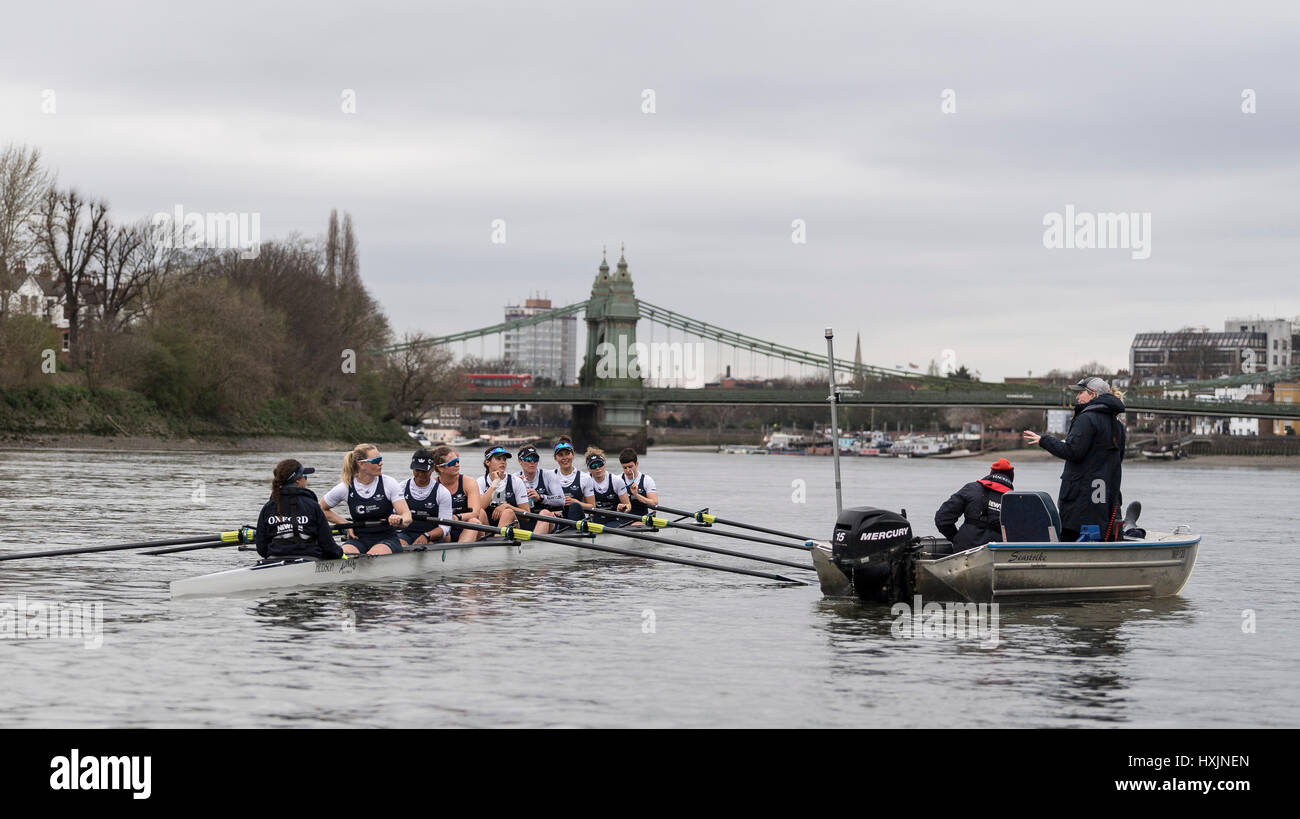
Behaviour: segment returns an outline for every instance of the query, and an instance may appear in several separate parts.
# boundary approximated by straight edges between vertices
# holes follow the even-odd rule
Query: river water
[[[816,585],[793,587],[727,573],[603,555],[458,578],[404,580],[228,598],[170,601],[169,581],[250,563],[249,554],[228,547],[154,558],[131,551],[0,562],[0,605],[102,604],[102,639],[0,639],[6,688],[2,727],[470,727],[503,726],[1059,727],[1078,726],[1219,727],[1300,725],[1300,615],[1294,601],[1298,471],[1262,467],[1199,467],[1194,462],[1125,465],[1124,496],[1142,501],[1148,529],[1187,523],[1204,536],[1195,572],[1180,596],[1158,600],[1001,608],[997,646],[976,639],[895,637],[889,609],[823,599]],[[311,486],[320,494],[335,481],[340,453],[252,453],[0,451],[0,553],[209,534],[254,521],[276,460],[293,455],[320,469]],[[641,463],[658,482],[662,502],[827,538],[835,516],[831,459],[653,451]],[[845,504],[905,507],[919,534],[934,534],[933,511],[958,486],[985,473],[983,460],[843,459]],[[1019,464],[1016,488],[1056,490],[1060,463]],[[797,560],[796,550],[719,539],[716,545]],[[392,452],[386,473],[405,477],[406,452]],[[693,557],[738,565],[763,566],[692,553]]]

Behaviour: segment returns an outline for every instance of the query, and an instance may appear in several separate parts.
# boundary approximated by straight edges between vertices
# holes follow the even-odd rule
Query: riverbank
[[[140,452],[150,451],[203,452],[243,452],[348,451],[359,442],[329,439],[303,438],[283,436],[164,437],[160,436],[101,436],[81,434],[63,434],[59,435],[31,435],[0,438],[0,450],[45,449]],[[367,440],[382,449],[402,450],[414,449],[417,445],[407,437],[402,440]]]
[[[167,412],[139,393],[122,389],[90,390],[73,384],[0,389],[0,448],[43,447],[118,450],[204,450],[265,451],[269,449],[302,448],[326,442],[347,442],[348,449],[358,441],[382,443],[410,442],[399,423],[381,421],[359,408],[344,406],[318,406],[277,399],[246,408],[235,417],[208,418]]]
[[[1175,461],[1149,461],[1145,458],[1129,459],[1124,462],[1127,467],[1137,463],[1148,463],[1160,469],[1183,469],[1233,467],[1300,469],[1300,457],[1294,456],[1259,455],[1205,455],[1188,457]],[[1040,448],[1016,449],[994,450],[957,459],[931,458],[915,458],[908,461],[936,461],[955,460],[962,463],[991,461],[1005,457],[1014,464],[1046,462],[1060,460]],[[703,445],[652,446],[652,452],[718,452],[719,447]],[[765,455],[772,458],[791,457],[821,458],[826,456]],[[874,461],[892,462],[898,459],[882,458],[868,458]],[[858,456],[842,456],[847,460],[869,460]],[[736,458],[752,458],[754,455],[737,455]]]

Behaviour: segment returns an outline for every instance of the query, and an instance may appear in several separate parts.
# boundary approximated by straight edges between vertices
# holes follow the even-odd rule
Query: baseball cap
[[[507,459],[513,458],[513,456],[506,448],[499,446],[494,446],[486,448],[484,455],[485,460],[502,454]]]
[[[425,449],[421,449],[414,452],[412,458],[409,469],[421,471],[431,471],[434,467],[434,460],[431,452]]]
[[[1088,390],[1098,394],[1107,394],[1111,392],[1109,384],[1104,380],[1098,377],[1085,377],[1071,387],[1072,389],[1079,390]]]

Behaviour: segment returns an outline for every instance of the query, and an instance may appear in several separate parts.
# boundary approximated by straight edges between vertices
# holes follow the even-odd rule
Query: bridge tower
[[[575,405],[573,420],[573,436],[579,449],[591,443],[601,447],[613,458],[619,449],[630,446],[640,452],[646,449],[646,408],[642,398],[643,378],[635,352],[636,328],[640,314],[624,251],[623,247],[615,272],[611,273],[604,252],[585,312],[587,331],[586,353],[579,381],[581,387],[608,393],[595,405]]]

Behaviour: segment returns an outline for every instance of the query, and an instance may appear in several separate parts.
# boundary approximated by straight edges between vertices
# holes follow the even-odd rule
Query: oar
[[[764,572],[736,567],[729,567],[681,558],[658,555],[632,550],[544,535],[538,535],[530,531],[512,526],[494,527],[460,521],[441,520],[437,521],[441,525],[458,525],[464,528],[496,534],[510,540],[523,541],[533,540],[600,551],[628,556],[661,561],[763,578],[792,584],[805,585],[804,581]]]
[[[606,509],[593,509],[588,511],[596,515],[603,515],[620,519],[639,521],[648,527],[661,528],[666,527],[743,540],[796,549],[803,551],[809,551],[812,547],[807,544],[798,545],[785,542],[717,529],[711,527],[692,524],[683,524],[679,522],[682,518],[672,521],[648,515],[642,516]]]
[[[223,547],[229,545],[228,541],[174,547],[143,552],[140,554],[155,556],[189,551]],[[344,524],[335,524],[330,527],[332,533],[351,528],[351,523]],[[251,535],[247,538],[235,542],[242,544],[251,543]],[[246,527],[241,528],[241,534],[246,531],[255,532],[254,527]]]
[[[812,538],[787,532],[752,525],[720,518],[705,511],[691,512],[661,505],[653,505],[647,504],[647,506],[672,514],[688,516],[702,524],[710,524],[717,523],[780,536],[792,538],[806,542],[812,540]]]
[[[248,542],[247,538],[248,526],[238,530],[225,532],[213,535],[177,539],[66,549],[4,555],[0,555],[0,561],[42,557],[112,551],[152,547],[202,543],[216,545]]]
[[[778,565],[807,570],[814,570],[814,566],[760,556],[668,538],[664,536],[604,525],[586,520],[574,521],[577,531],[592,534],[600,534],[615,535],[708,552],[726,555]],[[522,517],[545,521],[549,518],[531,513],[515,513]],[[654,519],[662,523],[667,523],[662,519]],[[629,515],[632,519],[640,519],[636,516]]]

